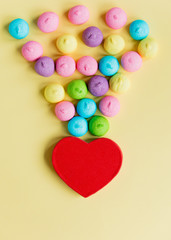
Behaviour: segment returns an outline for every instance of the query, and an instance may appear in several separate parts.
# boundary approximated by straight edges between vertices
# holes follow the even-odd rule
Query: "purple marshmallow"
[[[103,35],[100,29],[96,27],[92,26],[84,30],[82,37],[83,40],[86,45],[90,47],[96,47],[100,45],[102,43],[103,39]]]
[[[55,70],[55,64],[52,58],[48,57],[44,56],[46,57],[42,57],[37,60],[35,64],[35,71],[40,75],[45,77],[49,77],[49,76],[53,75],[53,74]]]
[[[99,97],[105,95],[109,89],[109,86],[108,81],[105,77],[98,75],[94,76],[93,76],[90,80],[88,84],[88,88],[91,94],[97,97]]]

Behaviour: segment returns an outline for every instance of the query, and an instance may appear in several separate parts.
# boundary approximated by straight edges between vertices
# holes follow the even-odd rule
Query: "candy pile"
[[[105,40],[100,29],[94,26],[90,26],[83,31],[82,38],[83,42],[89,47],[96,47],[103,43],[104,49],[109,55],[103,57],[98,63],[92,56],[83,56],[76,62],[71,56],[65,55],[58,58],[55,63],[52,58],[43,55],[43,49],[40,43],[34,41],[30,41],[23,45],[22,50],[22,54],[25,59],[31,62],[35,61],[35,70],[40,76],[49,77],[54,74],[55,70],[61,77],[68,77],[74,74],[76,69],[82,74],[86,76],[92,76],[87,84],[81,79],[73,80],[68,84],[67,93],[71,98],[79,100],[76,107],[69,101],[64,101],[65,95],[65,91],[62,85],[56,83],[48,85],[44,91],[44,96],[47,101],[51,103],[57,103],[55,110],[56,116],[62,121],[68,121],[68,131],[74,136],[80,137],[87,133],[89,128],[90,133],[96,136],[103,136],[109,130],[109,122],[104,116],[109,117],[115,116],[120,111],[120,104],[116,97],[112,96],[106,96],[101,99],[99,105],[99,109],[103,116],[94,116],[96,112],[97,106],[94,100],[85,97],[89,91],[94,97],[102,97],[108,92],[109,88],[116,93],[123,93],[129,88],[130,83],[125,73],[118,72],[120,66],[117,58],[113,56],[121,52],[125,46],[125,41],[121,36],[112,33]],[[131,37],[135,40],[140,41],[138,47],[137,52],[131,51],[124,53],[121,58],[121,64],[124,70],[130,72],[134,72],[140,69],[142,65],[142,57],[149,58],[154,57],[157,52],[158,46],[154,39],[148,37],[149,33],[149,25],[143,20],[135,20],[130,25],[129,30]],[[127,14],[120,8],[115,7],[109,10],[106,14],[106,24],[113,29],[120,29],[127,23]],[[40,30],[45,33],[53,32],[57,30],[59,22],[59,18],[57,14],[53,12],[44,12],[38,19],[37,25]],[[58,50],[63,54],[69,54],[75,51],[77,47],[77,41],[76,37],[70,34],[64,34],[57,38],[56,45]],[[89,18],[89,9],[81,4],[70,9],[68,13],[68,18],[70,22],[76,25],[84,24]],[[29,33],[29,25],[24,19],[14,19],[9,25],[9,32],[15,39],[24,39]],[[104,77],[99,75],[95,75],[98,69],[105,76],[111,77],[109,81]],[[76,111],[79,116],[75,116]],[[89,122],[86,120],[90,118]]]

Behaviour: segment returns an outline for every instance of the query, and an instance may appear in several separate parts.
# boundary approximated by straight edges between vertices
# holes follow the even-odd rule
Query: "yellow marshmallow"
[[[121,36],[113,34],[109,35],[104,41],[104,48],[108,53],[113,55],[117,54],[123,50],[125,46],[125,42],[123,38]]]
[[[110,89],[115,92],[117,93],[121,93],[125,92],[129,89],[130,85],[130,82],[126,75],[122,73],[116,73],[115,75],[111,77],[109,81]]]
[[[158,49],[158,45],[156,41],[153,39],[148,37],[140,41],[139,45],[138,46],[138,52],[141,56],[146,58],[150,58],[154,57],[157,53]]]
[[[56,44],[57,47],[59,51],[65,54],[70,53],[76,50],[77,46],[77,40],[73,35],[67,34],[65,34],[61,36],[57,39]]]
[[[54,82],[54,84],[50,84],[45,88],[44,92],[44,96],[47,101],[51,103],[55,103],[59,102],[63,100],[65,96],[65,92],[63,86],[59,84],[55,84]]]

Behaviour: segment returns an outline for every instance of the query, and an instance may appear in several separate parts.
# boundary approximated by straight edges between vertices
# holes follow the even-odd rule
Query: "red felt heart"
[[[100,138],[88,143],[75,137],[66,137],[59,141],[56,145],[53,151],[52,159],[53,167],[57,173],[66,184],[78,193],[84,197],[87,197],[95,193],[102,188],[107,184],[116,176],[120,169],[122,162],[122,153],[119,147],[116,143],[111,140],[107,138]]]

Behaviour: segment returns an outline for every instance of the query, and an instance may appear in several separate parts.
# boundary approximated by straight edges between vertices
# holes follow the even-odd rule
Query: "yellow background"
[[[171,193],[170,188],[171,179],[170,175],[171,169],[171,88],[170,65],[171,27],[170,0],[157,1],[153,0],[128,0],[113,1],[109,0],[94,0],[80,1],[58,0],[38,1],[6,0],[0,2],[0,44],[1,48],[0,67],[1,71],[0,98],[0,129],[1,141],[0,164],[0,240],[115,240],[170,240]],[[73,78],[83,77],[77,73],[72,77],[66,79],[60,77],[56,74],[49,78],[44,78],[36,74],[33,69],[33,65],[24,60],[20,53],[22,45],[29,40],[36,40],[42,43],[44,50],[44,54],[56,59],[59,54],[55,46],[55,39],[62,33],[74,33],[78,38],[79,44],[77,52],[72,55],[76,59],[83,55],[91,55],[98,59],[106,54],[101,46],[93,49],[88,48],[82,43],[80,38],[82,30],[88,26],[93,25],[99,26],[104,33],[104,37],[113,32],[121,34],[127,42],[126,50],[136,49],[137,43],[131,39],[128,33],[128,25],[124,29],[116,31],[109,29],[104,22],[104,15],[107,10],[116,6],[123,8],[128,13],[128,24],[138,18],[146,20],[149,24],[152,37],[156,38],[160,46],[157,58],[145,61],[141,70],[135,73],[129,74],[131,82],[131,88],[126,94],[118,96],[121,104],[120,114],[110,120],[110,130],[106,136],[117,142],[123,151],[123,166],[118,176],[106,188],[89,198],[85,199],[78,195],[62,182],[52,168],[51,159],[52,150],[56,142],[63,137],[68,135],[65,124],[57,120],[53,113],[54,105],[48,104],[44,99],[42,93],[43,88],[50,82],[58,82],[65,85]],[[43,11],[54,11],[58,13],[60,18],[59,30],[51,34],[43,34],[36,26],[36,19]],[[67,10],[75,4],[84,4],[89,8],[91,15],[89,22],[82,26],[73,26],[67,19]],[[10,21],[18,17],[24,18],[30,24],[30,34],[25,40],[14,40],[7,32],[7,27]],[[88,134],[81,139],[93,139],[92,135]]]

